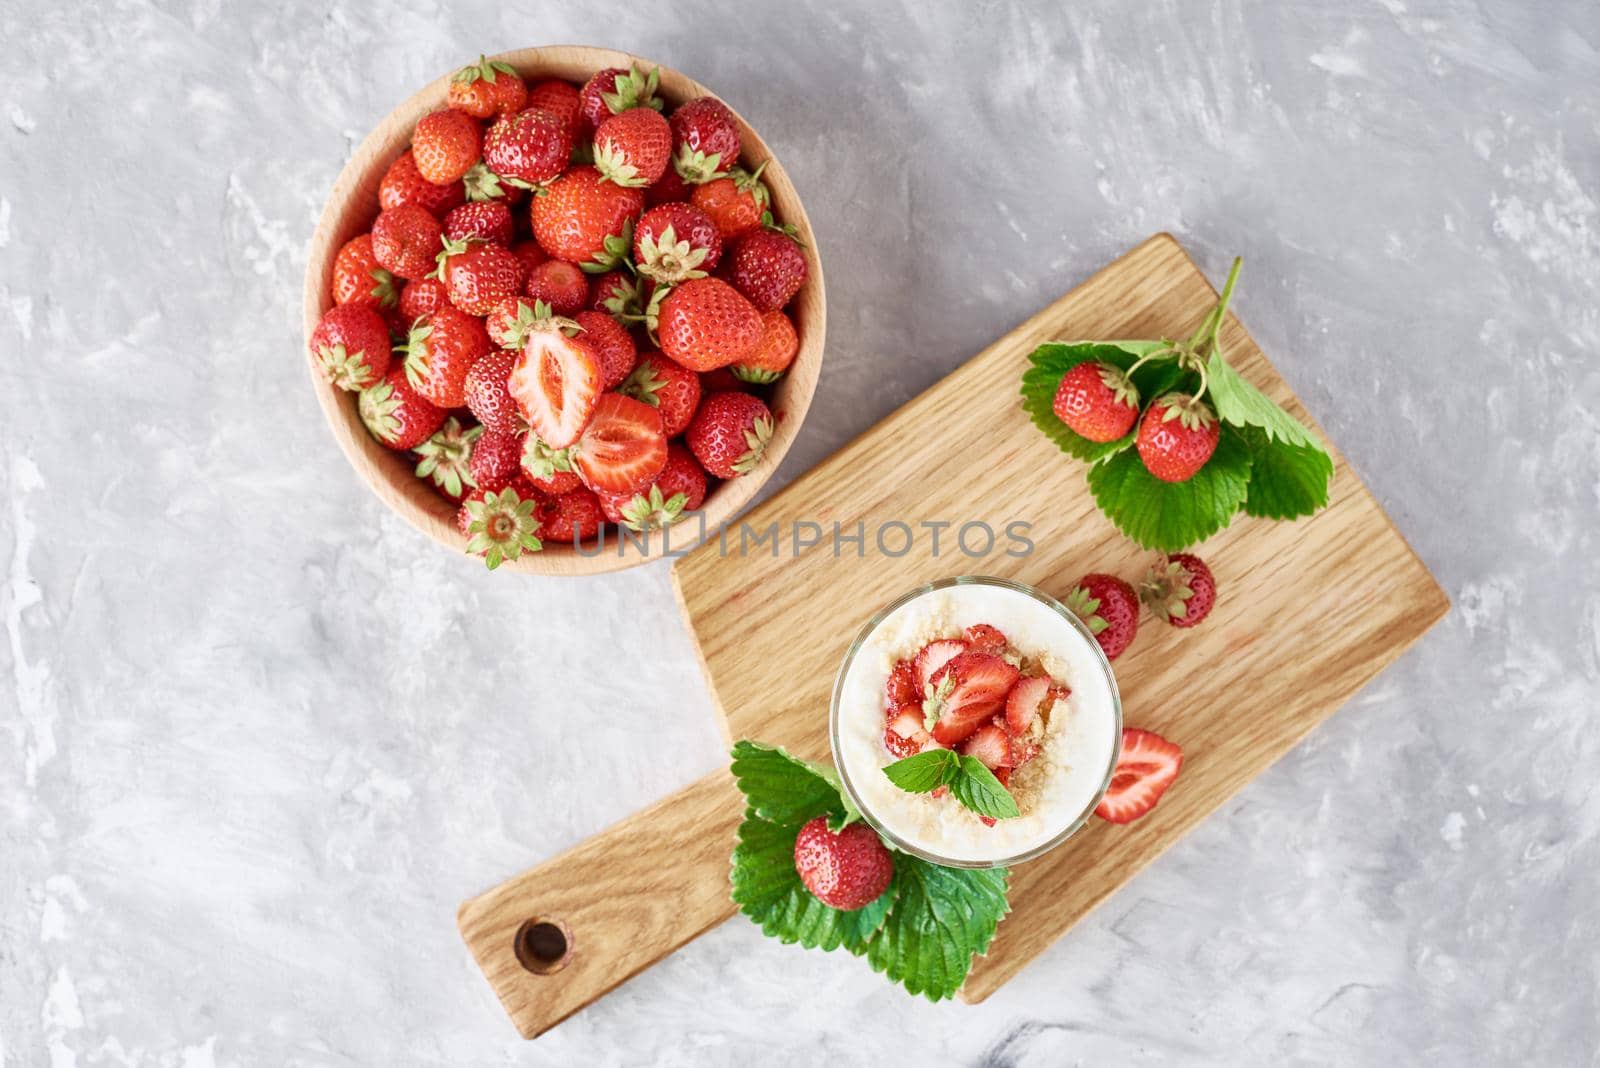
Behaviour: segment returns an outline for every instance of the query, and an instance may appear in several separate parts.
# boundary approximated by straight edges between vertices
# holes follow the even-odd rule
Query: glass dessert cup
[[[896,849],[943,866],[969,868],[1008,866],[1036,858],[1070,838],[1089,818],[1110,784],[1118,753],[1122,723],[1120,696],[1112,669],[1089,628],[1059,601],[1028,585],[994,577],[960,576],[920,585],[893,600],[864,624],[848,649],[836,677],[830,707],[830,739],[836,768],[847,796],[881,837]],[[867,775],[882,776],[881,768],[894,761],[880,741],[885,720],[881,681],[888,675],[880,662],[892,655],[873,640],[888,623],[894,632],[916,624],[926,611],[942,610],[963,615],[960,626],[989,621],[1009,636],[1015,646],[1031,654],[1042,650],[1071,668],[1064,681],[1078,697],[1053,743],[1069,750],[1055,753],[1051,767],[1049,795],[1053,808],[1045,827],[1032,832],[1030,840],[1007,846],[1006,831],[994,836],[996,855],[973,855],[977,849],[929,843],[944,827],[918,834],[911,828],[916,819],[928,824],[930,800],[919,795],[902,806],[899,796],[861,781]],[[876,725],[865,719],[869,688],[876,691]],[[879,735],[875,753],[861,743],[871,725]],[[906,815],[916,804],[924,807],[916,817]],[[1023,637],[1007,629],[1007,623],[1028,633]],[[1083,763],[1076,760],[1077,749],[1083,749]],[[1060,766],[1063,759],[1073,759],[1071,767]],[[903,810],[900,816],[888,814],[895,807]],[[985,613],[1006,618],[981,618]],[[910,655],[904,646],[896,654]]]

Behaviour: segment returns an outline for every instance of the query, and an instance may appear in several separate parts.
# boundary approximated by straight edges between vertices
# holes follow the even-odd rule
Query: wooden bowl
[[[826,319],[823,276],[813,233],[799,196],[783,168],[757,133],[735,112],[741,133],[741,165],[768,161],[763,174],[777,218],[794,226],[804,247],[809,269],[807,281],[787,310],[794,320],[801,344],[795,362],[770,394],[776,427],[761,462],[749,473],[716,486],[702,505],[703,525],[692,519],[682,522],[669,546],[674,553],[691,546],[703,528],[709,538],[748,503],[786,455],[810,405],[823,356]],[[377,190],[387,166],[408,147],[414,125],[421,116],[444,105],[449,76],[444,75],[411,97],[387,116],[360,144],[333,187],[311,242],[304,288],[304,331],[307,339],[331,303],[331,276],[337,251],[349,240],[369,228],[378,211]],[[419,530],[447,548],[463,553],[466,542],[456,524],[456,508],[413,472],[415,464],[406,453],[389,450],[370,436],[358,414],[355,394],[332,387],[320,374],[305,345],[302,350],[324,414],[341,449],[357,472],[380,499]],[[639,66],[660,69],[660,94],[671,106],[713,93],[686,76],[654,62],[622,52],[580,46],[553,46],[524,49],[491,57],[511,64],[527,80],[556,76],[580,85],[601,68]],[[508,562],[502,567],[530,573],[570,575],[616,571],[665,555],[668,545],[655,530],[644,548],[609,527],[602,548],[592,542],[582,553],[570,545],[547,543],[545,549]]]

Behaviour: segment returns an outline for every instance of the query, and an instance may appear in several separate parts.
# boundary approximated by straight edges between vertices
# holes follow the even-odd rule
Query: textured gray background
[[[95,4],[71,10],[0,0],[0,478],[5,488],[0,595],[0,1063],[7,1065],[718,1063],[758,1051],[780,1062],[1059,1063],[1597,1063],[1600,707],[1600,380],[1599,13],[1591,2],[1151,3],[626,4]],[[609,43],[671,63],[719,90],[764,131],[804,193],[828,267],[829,361],[806,430],[781,472],[789,480],[1149,232],[1172,229],[1218,277],[1235,252],[1248,260],[1237,310],[1454,598],[1451,617],[1311,738],[983,1006],[929,1006],[892,989],[855,960],[767,944],[747,922],[729,922],[533,1044],[520,1043],[456,938],[455,903],[710,770],[724,757],[663,567],[583,582],[493,576],[424,542],[366,494],[322,427],[300,357],[299,295],[305,245],[323,197],[356,139],[413,88],[481,51],[555,42]]]

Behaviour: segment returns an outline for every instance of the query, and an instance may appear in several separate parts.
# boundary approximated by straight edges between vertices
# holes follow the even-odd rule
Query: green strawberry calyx
[[[496,82],[498,74],[502,73],[518,77],[518,72],[509,64],[500,60],[489,60],[481,53],[476,63],[467,65],[454,73],[451,80],[458,83],[470,84],[481,79],[492,84]]]
[[[1118,368],[1108,363],[1096,362],[1095,369],[1102,383],[1110,392],[1117,403],[1136,409],[1139,407],[1140,397],[1137,389],[1127,375]]]
[[[504,180],[481,161],[472,166],[463,177],[467,200],[472,201],[485,201],[506,197],[507,193],[500,183]]]
[[[433,329],[431,322],[426,316],[418,319],[410,329],[405,343],[398,348],[405,353],[404,366],[407,382],[415,389],[423,389],[430,375],[430,356],[426,340],[431,336]]]
[[[1100,600],[1092,595],[1088,588],[1080,585],[1073,588],[1064,602],[1066,607],[1081,619],[1094,635],[1098,635],[1109,627],[1109,621],[1099,614]]]
[[[359,393],[358,411],[365,426],[380,442],[392,447],[399,439],[404,426],[398,414],[402,402],[386,379]]]
[[[735,378],[748,383],[760,385],[770,384],[781,378],[784,372],[743,364],[731,366],[730,372]]]
[[[469,499],[465,506],[469,516],[467,553],[484,557],[488,570],[495,570],[503,561],[517,559],[525,551],[540,551],[543,545],[537,535],[540,523],[535,513],[537,500],[520,498],[515,489],[508,488],[496,493],[487,493],[482,499]]]
[[[639,241],[639,254],[636,269],[639,273],[661,284],[674,285],[688,280],[707,277],[707,272],[701,269],[710,250],[695,246],[686,238],[680,239],[670,223],[657,237],[646,233]]]
[[[431,438],[417,446],[415,450],[420,459],[415,471],[417,478],[431,478],[435,485],[453,497],[458,497],[468,490],[478,487],[469,470],[469,459],[474,444],[484,431],[480,425],[465,429],[456,417],[451,416]]]
[[[579,264],[580,269],[586,273],[596,274],[606,272],[628,262],[628,255],[631,250],[633,231],[633,221],[630,217],[624,224],[620,233],[605,237],[599,250],[589,260]]]
[[[762,229],[781,234],[789,238],[798,246],[803,249],[807,246],[799,239],[797,228],[792,224],[785,222],[778,222],[770,210],[764,210],[761,216],[760,223]]]
[[[687,144],[683,144],[673,160],[673,167],[685,183],[692,185],[704,184],[725,175],[720,171],[721,153],[706,154],[700,150],[693,149]]]
[[[356,391],[365,390],[376,382],[378,378],[368,360],[364,349],[349,354],[343,342],[318,348],[317,357],[324,376],[334,385],[343,390]]]
[[[618,391],[652,407],[660,407],[659,391],[666,385],[666,380],[658,376],[650,362],[641,362],[621,385]]]
[[[1208,429],[1216,420],[1215,412],[1196,394],[1168,393],[1157,399],[1153,406],[1159,409],[1159,420],[1164,423],[1176,421],[1182,428],[1192,431],[1202,431]]]
[[[553,449],[539,439],[536,435],[528,433],[521,460],[521,466],[529,476],[539,479],[548,479],[555,473],[572,471],[571,448]]]
[[[750,428],[744,431],[744,439],[748,449],[733,463],[732,468],[737,474],[745,474],[752,470],[760,461],[770,441],[774,428],[773,420],[765,415],[756,419]]]
[[[649,184],[640,172],[637,166],[630,161],[624,149],[614,141],[608,140],[603,144],[596,140],[594,147],[594,165],[604,179],[620,186],[632,188],[640,188]]]
[[[662,528],[678,522],[681,518],[688,499],[685,493],[680,492],[665,498],[659,485],[653,483],[648,494],[638,493],[620,510],[624,525],[636,532]]]
[[[659,85],[659,68],[653,68],[646,74],[634,63],[627,73],[617,76],[613,91],[601,94],[602,101],[613,114],[637,107],[648,107],[660,112],[663,108],[663,101],[655,95]]]
[[[1153,566],[1139,589],[1140,600],[1156,615],[1164,620],[1181,619],[1187,615],[1187,603],[1194,595],[1191,573],[1180,563],[1164,557]]]
[[[378,301],[380,308],[392,308],[398,300],[398,289],[395,283],[395,277],[388,271],[380,267],[375,267],[367,272],[374,283],[367,293]]]

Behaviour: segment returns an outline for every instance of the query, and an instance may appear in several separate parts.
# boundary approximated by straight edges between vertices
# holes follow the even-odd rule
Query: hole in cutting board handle
[[[518,929],[514,941],[514,953],[523,968],[532,974],[547,975],[560,970],[570,961],[573,939],[565,924],[555,920],[532,919],[524,922]]]

